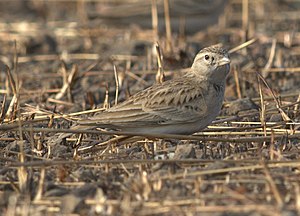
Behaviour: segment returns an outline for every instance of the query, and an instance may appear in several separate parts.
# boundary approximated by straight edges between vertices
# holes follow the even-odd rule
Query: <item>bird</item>
[[[208,126],[219,114],[223,103],[225,90],[225,82],[230,70],[230,60],[228,52],[218,44],[201,49],[194,59],[192,66],[186,71],[184,75],[161,83],[157,83],[133,95],[126,100],[92,117],[76,121],[80,128],[90,128],[95,127],[113,129],[119,130],[123,132],[138,133],[161,134],[170,134],[189,135],[202,130]]]

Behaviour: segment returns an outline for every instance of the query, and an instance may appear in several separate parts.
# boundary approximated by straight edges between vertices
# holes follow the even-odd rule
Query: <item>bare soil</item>
[[[0,5],[0,95],[1,99],[0,134],[0,215],[221,215],[300,215],[300,110],[300,34],[299,30],[300,12],[300,3],[295,0],[268,1],[228,0],[199,1],[161,0],[146,1],[64,0],[41,1],[37,0],[1,0]],[[154,136],[149,134],[138,140],[120,140],[121,132],[104,129],[82,131],[71,129],[78,119],[90,116],[126,99],[131,95],[157,82],[158,72],[158,56],[154,46],[159,45],[165,79],[171,79],[184,73],[191,64],[195,55],[202,47],[222,43],[231,53],[231,72],[227,80],[226,95],[223,108],[217,120],[205,130],[191,136],[169,135]]]

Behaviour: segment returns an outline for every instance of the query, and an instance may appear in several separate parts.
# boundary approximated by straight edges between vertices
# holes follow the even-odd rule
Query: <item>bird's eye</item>
[[[209,60],[209,55],[205,55],[205,59],[208,60]]]

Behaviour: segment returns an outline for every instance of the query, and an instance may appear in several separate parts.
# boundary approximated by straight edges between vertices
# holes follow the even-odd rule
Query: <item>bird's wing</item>
[[[91,118],[79,121],[78,124],[91,125],[104,125],[118,127],[127,127],[154,126],[172,124],[193,122],[198,120],[207,114],[207,105],[204,96],[207,92],[207,84],[204,82],[195,82],[194,78],[189,79],[185,78],[186,79],[177,79],[165,82],[161,84],[156,84],[134,95],[127,100],[111,108],[110,109]]]

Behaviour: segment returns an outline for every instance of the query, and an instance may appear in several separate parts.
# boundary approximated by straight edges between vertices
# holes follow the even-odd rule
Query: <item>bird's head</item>
[[[229,72],[230,68],[230,60],[228,51],[219,46],[215,45],[213,46],[207,47],[201,50],[196,56],[192,65],[192,71],[194,75],[198,75],[206,78],[213,82],[218,83],[225,80],[225,79]]]

